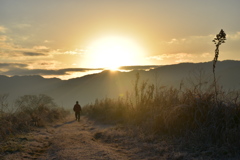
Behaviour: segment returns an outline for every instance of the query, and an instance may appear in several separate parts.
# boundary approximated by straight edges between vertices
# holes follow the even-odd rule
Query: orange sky
[[[227,33],[227,42],[220,47],[220,54],[219,59],[224,60],[229,59],[240,60],[239,52],[240,48],[240,21],[238,21],[240,1],[236,0],[227,1],[223,0],[200,1],[176,0],[167,1],[159,0],[113,0],[91,0],[85,1],[67,0],[50,0],[33,1],[25,0],[18,1],[12,0],[1,0],[0,5],[0,74],[9,76],[16,75],[41,75],[45,77],[55,77],[66,79],[80,76],[91,73],[98,72],[105,68],[110,69],[123,65],[159,65],[172,64],[184,62],[203,62],[213,60],[215,47],[212,41],[215,36],[222,29]]]

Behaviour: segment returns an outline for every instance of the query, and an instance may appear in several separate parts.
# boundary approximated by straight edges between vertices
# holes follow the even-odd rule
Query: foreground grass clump
[[[187,88],[183,89],[179,89],[163,87],[156,88],[155,85],[144,82],[141,85],[137,79],[133,93],[121,98],[115,99],[106,98],[102,100],[96,100],[94,104],[87,105],[84,109],[84,112],[90,116],[98,120],[111,123],[121,123],[127,125],[135,126],[141,129],[141,133],[150,134],[157,136],[167,136],[179,141],[185,146],[198,146],[198,148],[204,148],[203,150],[212,146],[225,147],[229,149],[222,149],[230,154],[238,154],[238,149],[240,145],[239,135],[240,131],[240,109],[239,92],[224,92],[219,90],[219,94],[218,103],[215,102],[215,94],[213,85],[207,86],[200,84],[195,85],[192,89]]]
[[[68,113],[67,111],[62,108],[59,107],[54,103],[52,98],[46,95],[41,94],[39,95],[26,95],[21,97],[16,100],[14,105],[10,110],[9,108],[7,100],[7,95],[0,95],[0,140],[2,140],[8,137],[9,136],[29,131],[34,127],[42,127],[48,123],[58,120],[65,117]]]

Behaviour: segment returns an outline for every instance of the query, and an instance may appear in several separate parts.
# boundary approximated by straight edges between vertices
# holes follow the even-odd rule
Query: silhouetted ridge
[[[98,98],[99,99],[109,97],[116,97],[125,94],[127,90],[132,91],[134,87],[133,84],[136,77],[136,73],[140,73],[140,80],[146,80],[150,83],[156,84],[156,79],[160,86],[179,87],[179,85],[183,80],[185,85],[189,77],[198,75],[198,71],[204,71],[204,77],[211,81],[212,75],[212,61],[208,62],[198,63],[183,63],[171,65],[160,66],[154,69],[148,71],[140,70],[134,70],[129,72],[125,72],[105,70],[101,72],[67,80],[62,80],[55,78],[46,79],[40,76],[18,76],[8,77],[0,74],[0,94],[7,93],[10,95],[10,100],[16,99],[18,97],[27,94],[46,94],[54,98],[58,104],[70,109],[77,99],[81,105],[93,102]],[[234,61],[229,60],[225,61],[219,61],[216,65],[216,76],[219,77],[219,81],[222,86],[227,89],[240,89],[240,76],[239,71],[240,65],[240,61]]]

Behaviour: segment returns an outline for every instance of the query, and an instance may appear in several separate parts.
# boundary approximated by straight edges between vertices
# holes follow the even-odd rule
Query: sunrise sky
[[[215,47],[212,41],[215,36],[222,29],[227,33],[227,42],[220,46],[220,53],[219,60],[224,60],[229,59],[236,60],[240,60],[240,22],[239,18],[240,12],[240,0],[234,0],[140,0],[0,0],[0,75],[40,75],[44,77],[57,77],[63,79],[67,79],[81,76],[105,69],[117,69],[121,66],[125,66],[129,69],[145,65],[162,65],[179,63],[184,62],[204,62],[213,60]]]

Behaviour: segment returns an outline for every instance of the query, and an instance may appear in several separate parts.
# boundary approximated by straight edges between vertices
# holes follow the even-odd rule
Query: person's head
[[[78,104],[78,101],[76,101],[76,104]]]

